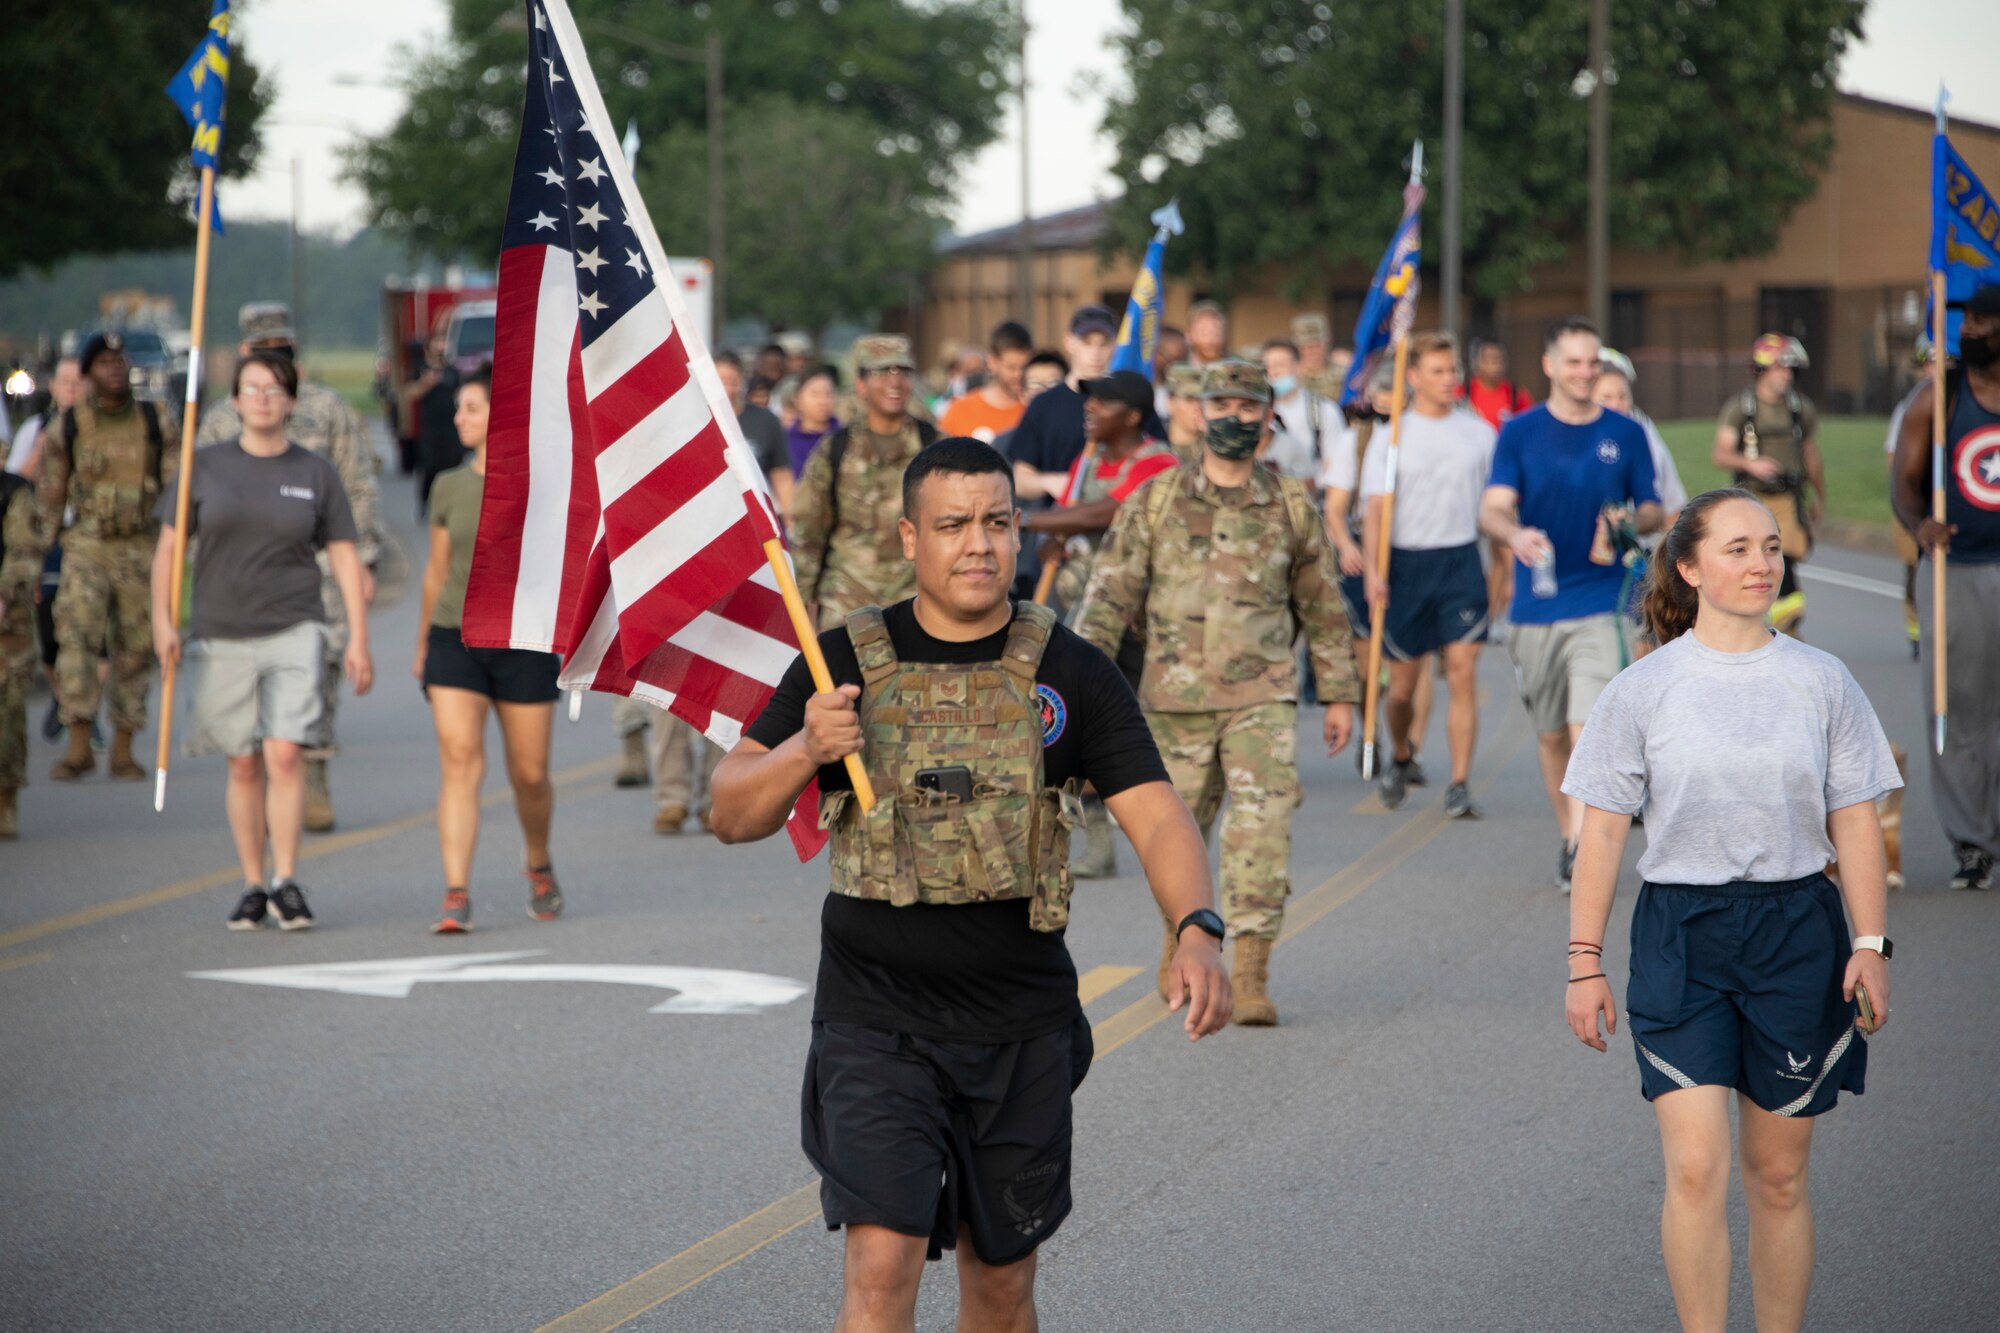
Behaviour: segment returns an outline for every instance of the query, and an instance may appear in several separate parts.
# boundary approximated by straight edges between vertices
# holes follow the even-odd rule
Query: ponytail
[[[1690,500],[1652,555],[1641,608],[1648,630],[1661,646],[1687,632],[1695,622],[1699,604],[1698,594],[1680,573],[1680,563],[1693,561],[1695,550],[1706,534],[1709,514],[1718,504],[1739,499],[1762,505],[1762,501],[1745,489],[1730,487],[1707,491]]]

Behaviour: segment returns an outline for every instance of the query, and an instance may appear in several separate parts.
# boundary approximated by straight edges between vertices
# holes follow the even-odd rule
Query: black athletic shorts
[[[429,627],[422,684],[426,690],[433,686],[468,690],[506,703],[549,703],[559,696],[560,659],[556,654],[520,649],[468,648],[463,642],[460,628],[433,625]]]
[[[822,1178],[822,1206],[829,1230],[850,1224],[870,1224],[929,1240],[929,1260],[954,1247],[963,1221],[978,1259],[994,1267],[1023,1260],[1054,1233],[1071,1210],[1072,1093],[1086,1074],[1094,1051],[1089,1026],[1080,1012],[1071,1027],[1022,1042],[1000,1045],[933,1040],[895,1031],[834,1022],[814,1022],[802,1093],[802,1141],[805,1154]]]

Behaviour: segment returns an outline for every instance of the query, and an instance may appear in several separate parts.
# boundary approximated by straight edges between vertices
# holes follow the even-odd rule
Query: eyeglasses
[[[867,372],[871,378],[876,378],[894,380],[909,380],[912,376],[912,371],[905,367],[887,367]]]
[[[273,385],[260,387],[244,387],[238,389],[237,396],[253,400],[265,400],[279,398],[288,396],[286,391],[282,386]]]

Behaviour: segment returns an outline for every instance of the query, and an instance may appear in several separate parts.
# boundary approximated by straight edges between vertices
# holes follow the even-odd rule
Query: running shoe
[[[1953,890],[1987,890],[1993,887],[1994,858],[1981,848],[1970,844],[1961,844],[1956,847],[1957,870],[1949,883]]]
[[[525,872],[531,887],[531,896],[528,908],[531,916],[538,921],[553,922],[561,916],[565,905],[565,901],[555,878],[551,864],[538,868],[529,867]]]
[[[1576,855],[1576,848],[1565,840],[1561,847],[1556,884],[1561,893],[1566,895],[1571,892],[1573,871]]]
[[[1424,787],[1428,785],[1427,776],[1421,765],[1420,761],[1414,756],[1403,764],[1407,784],[1412,787]]]
[[[270,901],[281,928],[286,931],[309,929],[315,924],[314,917],[306,901],[302,888],[294,881],[287,879],[279,884],[271,896]]]
[[[466,889],[452,888],[445,894],[439,920],[430,928],[434,934],[446,934],[469,933],[472,929],[472,911],[469,893]]]
[[[1445,816],[1449,818],[1476,818],[1478,813],[1470,797],[1468,785],[1462,782],[1454,782],[1448,786],[1443,807]]]
[[[1377,783],[1377,795],[1383,806],[1390,810],[1398,809],[1404,802],[1407,796],[1409,770],[1412,766],[1411,761],[1396,760],[1392,756]]]
[[[41,724],[41,731],[46,741],[54,742],[60,740],[64,731],[64,725],[61,718],[59,700],[52,697]]]
[[[247,887],[226,923],[228,929],[236,931],[249,931],[259,929],[266,920],[268,913],[269,897],[261,886],[252,885]]]

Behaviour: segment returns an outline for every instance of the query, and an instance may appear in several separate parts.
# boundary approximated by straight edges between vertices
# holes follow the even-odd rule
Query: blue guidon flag
[[[231,18],[228,0],[214,0],[207,30],[188,59],[164,90],[180,111],[192,130],[190,157],[197,171],[219,169],[229,63],[228,41]],[[223,231],[219,207],[211,198],[211,219],[213,231]]]
[[[1930,269],[1944,274],[1947,308],[1945,346],[1947,355],[1957,356],[1960,307],[1978,288],[2000,282],[2000,204],[1949,141],[1945,111],[1946,97],[1941,90],[1937,105],[1933,153],[1933,221],[1930,248]]]
[[[1134,281],[1109,368],[1110,372],[1131,370],[1152,378],[1152,364],[1163,313],[1163,259],[1165,245],[1170,236],[1181,234],[1185,228],[1174,199],[1150,216],[1156,229]]]
[[[527,90],[500,257],[487,474],[461,633],[469,646],[544,650],[562,655],[561,685],[641,697],[676,714],[727,749],[762,709],[799,650],[766,548],[779,532],[765,479],[750,453],[701,337],[692,325],[597,89],[574,22],[562,0],[530,0]],[[819,846],[816,786],[809,788],[787,826],[803,856]]]
[[[1404,212],[1371,282],[1354,333],[1355,358],[1342,388],[1340,403],[1344,407],[1362,397],[1379,361],[1397,337],[1408,333],[1414,321],[1418,284],[1413,281],[1399,291],[1391,280],[1408,264],[1414,271],[1420,263],[1420,214],[1426,191],[1421,183],[1422,142],[1415,147],[1410,178],[1403,195]]]

